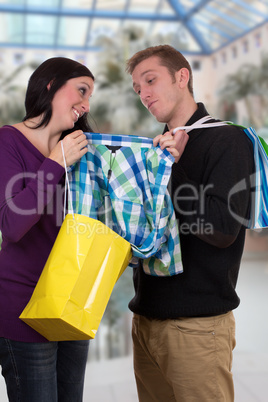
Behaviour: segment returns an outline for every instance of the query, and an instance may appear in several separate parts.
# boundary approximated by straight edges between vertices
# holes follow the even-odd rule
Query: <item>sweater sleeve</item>
[[[191,233],[191,227],[195,229],[195,235],[199,238],[212,245],[220,248],[224,248],[230,246],[235,241],[242,226],[245,225],[248,217],[250,201],[250,176],[254,171],[254,165],[252,145],[245,134],[236,128],[229,128],[224,134],[224,141],[222,135],[218,136],[206,151],[203,162],[203,170],[201,180],[197,181],[189,179],[183,167],[178,163],[174,170],[172,182],[173,192],[173,202],[177,217],[180,223],[180,231],[183,233],[186,229]],[[195,159],[191,161],[195,166]]]
[[[20,150],[18,144],[7,136],[1,134],[0,139],[0,230],[7,241],[16,242],[20,240],[40,219],[46,206],[50,203],[57,186],[64,173],[64,169],[56,162],[48,158],[44,158],[43,162],[37,160],[33,162],[33,157],[30,152],[23,154],[26,149]]]

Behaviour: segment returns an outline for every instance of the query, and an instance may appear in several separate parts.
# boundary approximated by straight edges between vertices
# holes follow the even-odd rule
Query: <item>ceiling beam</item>
[[[201,48],[203,53],[206,54],[210,54],[211,52],[211,48],[209,45],[203,38],[196,26],[192,18],[187,16],[188,14],[185,10],[180,1],[181,0],[167,0],[170,5],[176,14],[177,16],[178,21],[183,21],[184,24],[188,29],[190,33]],[[203,5],[209,1],[205,0],[201,2],[200,1],[199,6]]]
[[[93,21],[92,18],[89,18],[87,29],[85,40],[85,45],[86,47],[89,42],[90,42],[92,29],[92,25]],[[95,10],[97,1],[98,0],[94,0],[92,6],[92,10]]]
[[[55,47],[57,47],[59,43],[59,35],[61,22],[60,20],[60,16],[61,15],[57,16],[57,20],[55,24],[55,30],[54,41]],[[59,0],[59,4],[58,6],[60,11],[62,8],[62,6],[63,0]]]
[[[178,17],[176,15],[164,14],[158,14],[157,16],[153,13],[134,12],[118,11],[113,11],[109,10],[107,11],[92,9],[76,9],[66,8],[46,7],[30,6],[26,8],[22,5],[0,4],[0,13],[15,13],[37,15],[53,16],[57,16],[79,18],[85,18],[92,17],[96,18],[105,19],[121,19],[144,20],[156,20],[173,22],[178,20]]]
[[[239,0],[232,0],[233,2],[234,3],[238,5],[238,6],[243,8],[248,12],[255,14],[261,17],[263,17],[263,12],[262,12],[255,7],[252,6],[248,4],[243,1]],[[267,2],[266,5],[267,7]]]
[[[10,48],[31,49],[36,49],[40,50],[44,49],[49,50],[76,51],[82,51],[80,52],[89,51],[93,51],[93,52],[101,50],[99,46],[88,46],[88,47],[76,45],[58,45],[56,49],[54,44],[35,44],[11,42],[0,42],[0,48]]]

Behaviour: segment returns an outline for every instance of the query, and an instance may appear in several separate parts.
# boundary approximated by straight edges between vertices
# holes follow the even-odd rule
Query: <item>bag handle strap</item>
[[[61,145],[62,153],[63,157],[65,172],[65,184],[64,201],[64,219],[66,215],[66,207],[67,195],[66,186],[68,190],[68,193],[70,201],[71,209],[71,213],[74,220],[74,213],[73,206],[71,200],[71,193],[69,180],[68,175],[66,162],[64,150],[63,144],[62,140],[60,141]]]
[[[209,116],[204,116],[204,117],[196,121],[196,122],[189,126],[183,126],[177,127],[173,130],[173,134],[174,134],[179,130],[185,130],[186,132],[187,133],[194,129],[206,128],[223,126],[226,125],[230,124],[232,122],[224,121],[217,122],[205,123],[209,120],[213,119],[212,117],[208,115]]]

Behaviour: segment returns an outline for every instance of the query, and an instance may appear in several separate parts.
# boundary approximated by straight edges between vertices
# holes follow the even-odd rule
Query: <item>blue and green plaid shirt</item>
[[[144,271],[148,274],[158,276],[169,276],[183,272],[182,268],[178,229],[173,206],[167,188],[174,159],[168,151],[153,146],[153,140],[145,137],[112,135],[93,133],[86,133],[88,141],[88,152],[72,168],[69,174],[71,193],[74,212],[100,220],[132,244],[133,258],[130,265],[135,266],[138,257],[143,259]]]

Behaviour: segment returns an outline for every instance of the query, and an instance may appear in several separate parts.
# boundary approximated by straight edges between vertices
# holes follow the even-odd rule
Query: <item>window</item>
[[[232,48],[232,55],[233,59],[237,58],[237,47],[235,46],[233,47]]]
[[[198,60],[194,60],[196,61],[193,61],[192,68],[193,66],[193,70],[201,70],[201,62]]]
[[[244,53],[248,53],[249,49],[249,47],[248,40],[244,40],[246,41],[243,41],[242,47],[243,45],[243,51]]]
[[[24,54],[22,53],[16,53],[13,55],[13,59],[14,65],[18,66],[23,64],[24,62]]]
[[[257,48],[261,47],[261,34],[259,33],[258,32],[255,36],[255,45]]]

